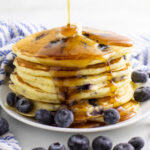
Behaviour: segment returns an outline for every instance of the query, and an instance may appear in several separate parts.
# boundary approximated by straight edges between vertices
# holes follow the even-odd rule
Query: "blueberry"
[[[54,118],[55,122],[58,127],[68,127],[72,124],[74,120],[74,116],[72,112],[70,110],[66,109],[62,109],[62,110],[57,111]]]
[[[79,135],[73,135],[69,138],[68,142],[68,146],[70,149],[71,150],[88,150],[89,148],[89,144],[90,144],[89,140],[86,136],[78,134]]]
[[[120,119],[120,115],[118,111],[116,109],[110,108],[112,109],[109,109],[105,111],[104,112],[104,119],[105,123],[110,124],[114,124],[118,123],[119,119]]]
[[[147,82],[148,78],[148,73],[144,71],[138,70],[134,71],[133,70],[131,77],[133,82],[136,83],[143,83]]]
[[[36,147],[38,148],[34,148],[31,150],[47,150],[45,148],[41,147]]]
[[[33,106],[33,105],[30,100],[23,98],[19,100],[18,100],[16,104],[16,107],[18,111],[24,113],[28,113],[32,110]]]
[[[139,87],[141,88],[137,88],[134,93],[134,99],[139,102],[144,102],[150,99],[150,87]]]
[[[89,104],[95,107],[97,106],[97,102],[96,99],[89,99],[88,102]]]
[[[39,109],[39,111],[38,109],[35,115],[35,119],[39,122],[43,124],[51,124],[52,120],[52,117],[51,112],[48,111],[43,109]]]
[[[9,124],[8,123],[6,119],[5,121],[5,119],[0,117],[0,136],[1,136],[7,132],[9,131]]]
[[[115,150],[135,150],[133,146],[131,144],[127,143],[121,143],[117,145],[112,149]]]
[[[78,91],[89,90],[91,88],[91,84],[84,84],[86,85],[78,86],[77,89]]]
[[[12,107],[15,106],[17,99],[17,97],[15,93],[11,92],[7,95],[7,104]]]
[[[50,145],[48,149],[49,150],[66,150],[65,146],[59,143],[54,143]]]
[[[136,150],[141,150],[144,146],[144,140],[140,137],[135,137],[131,139],[131,141],[130,139],[128,143],[130,143],[135,149]]]
[[[98,46],[101,50],[105,50],[109,48],[109,46],[104,44],[98,44]]]
[[[111,150],[112,146],[112,142],[108,137],[100,136],[94,139],[92,144],[93,150]]]

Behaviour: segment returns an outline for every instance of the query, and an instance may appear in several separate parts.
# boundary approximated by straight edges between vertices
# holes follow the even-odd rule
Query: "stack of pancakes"
[[[132,48],[132,42],[127,38],[111,32],[106,32],[84,27],[81,34],[74,32],[70,32],[70,34],[65,34],[65,27],[61,27],[36,33],[21,40],[13,46],[13,51],[17,56],[14,61],[15,69],[10,77],[11,81],[9,85],[12,91],[32,101],[34,107],[32,111],[27,114],[22,115],[33,117],[38,109],[45,109],[51,111],[56,111],[62,107],[66,107],[74,112],[74,127],[90,127],[99,126],[103,121],[104,123],[103,114],[104,110],[111,108],[117,109],[120,113],[121,118],[120,121],[126,120],[134,116],[139,106],[137,102],[132,99],[134,91],[132,82],[131,81],[131,67],[129,61]]]

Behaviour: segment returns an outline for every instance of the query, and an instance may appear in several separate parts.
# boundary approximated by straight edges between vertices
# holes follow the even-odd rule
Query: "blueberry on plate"
[[[89,148],[89,144],[90,144],[89,140],[86,136],[78,134],[79,135],[73,135],[69,138],[68,142],[68,146],[70,150],[88,150]]]
[[[120,119],[120,115],[118,111],[115,109],[111,108],[105,111],[104,112],[104,120],[106,124],[114,124],[118,123],[118,122]]]
[[[68,127],[72,124],[74,120],[74,116],[72,112],[70,110],[66,109],[62,109],[58,111],[57,111],[54,118],[55,122],[58,127]]]
[[[0,136],[1,136],[7,132],[9,131],[9,124],[8,123],[6,119],[5,121],[5,119],[0,117]]]
[[[117,145],[112,149],[115,150],[135,150],[133,146],[131,144],[127,143],[121,143]]]
[[[19,100],[18,100],[16,104],[16,107],[18,111],[24,113],[28,113],[32,110],[33,106],[33,105],[30,100],[23,98]]]
[[[50,145],[48,149],[49,150],[66,150],[65,146],[59,143],[54,143]]]
[[[130,143],[135,149],[136,150],[141,150],[144,146],[144,142],[143,138],[139,137],[135,137],[131,139],[131,141],[130,139],[128,143]]]
[[[37,111],[35,115],[35,119],[39,122],[43,124],[51,124],[52,120],[52,117],[51,112],[48,111],[44,109],[41,109],[37,110]]]
[[[136,83],[143,83],[147,82],[148,78],[148,73],[144,71],[140,70],[135,70],[137,71],[133,71],[131,77],[133,82]]]
[[[137,88],[134,93],[134,99],[139,102],[144,102],[150,99],[150,87],[139,87],[141,88]]]
[[[93,150],[111,150],[112,146],[112,142],[108,137],[100,136],[96,138],[93,140],[92,146]]]
[[[7,99],[7,104],[12,107],[16,105],[17,97],[15,93],[11,92],[9,94],[8,92]]]
[[[45,148],[41,147],[36,147],[38,148],[34,148],[31,150],[47,150]]]

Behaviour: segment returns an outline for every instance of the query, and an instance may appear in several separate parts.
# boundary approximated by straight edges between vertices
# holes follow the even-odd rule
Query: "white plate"
[[[18,120],[22,122],[35,127],[44,129],[53,131],[62,132],[80,133],[84,133],[97,132],[111,130],[127,126],[141,120],[142,119],[149,115],[150,115],[150,101],[144,102],[146,103],[141,104],[140,108],[136,116],[126,121],[113,125],[106,126],[102,127],[93,128],[83,129],[65,128],[54,127],[46,125],[41,124],[31,119],[18,114],[18,113],[15,112],[6,108],[5,106],[6,102],[6,97],[8,93],[10,91],[7,85],[4,85],[0,87],[0,103],[2,107],[9,115]]]

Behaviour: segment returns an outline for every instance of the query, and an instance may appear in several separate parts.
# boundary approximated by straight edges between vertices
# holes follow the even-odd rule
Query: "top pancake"
[[[94,29],[88,28],[83,28],[82,30],[82,34],[76,34],[72,36],[66,36],[62,34],[62,29],[65,27],[58,27],[60,28],[55,28],[51,30],[47,30],[40,32],[34,34],[23,39],[18,42],[13,46],[13,50],[17,55],[18,56],[24,59],[29,61],[41,63],[41,64],[56,65],[55,63],[53,64],[52,60],[57,62],[57,65],[63,65],[63,63],[59,63],[59,61],[67,60],[71,60],[71,63],[80,66],[85,62],[79,62],[77,63],[72,61],[75,60],[89,60],[88,61],[84,61],[89,64],[94,60],[94,61],[98,60],[102,62],[109,58],[116,57],[119,55],[125,55],[131,51],[132,44],[131,40],[125,37],[112,32],[106,32]],[[65,62],[68,63],[70,62]]]

